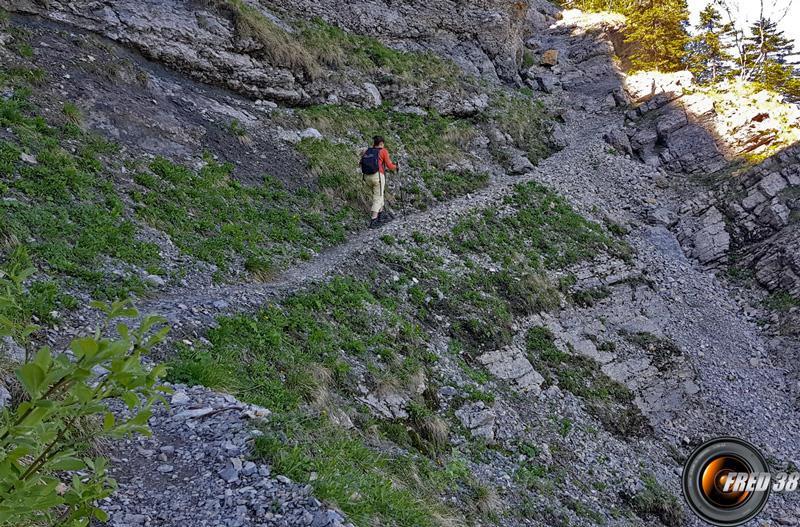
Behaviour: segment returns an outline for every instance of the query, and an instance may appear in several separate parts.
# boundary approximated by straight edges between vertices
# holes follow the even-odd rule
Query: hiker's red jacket
[[[379,155],[379,173],[385,173],[385,169],[387,168],[392,171],[396,171],[397,167],[392,161],[388,152],[387,148],[381,148]]]

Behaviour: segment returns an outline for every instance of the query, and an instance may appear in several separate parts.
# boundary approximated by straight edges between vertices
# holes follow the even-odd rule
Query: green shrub
[[[20,366],[15,372],[27,398],[15,408],[3,411],[0,420],[0,525],[15,526],[33,524],[84,526],[93,518],[105,522],[109,517],[94,504],[114,492],[115,484],[106,471],[107,459],[89,457],[85,447],[101,436],[118,438],[133,433],[149,433],[147,426],[152,404],[162,397],[156,383],[164,371],[164,367],[144,368],[141,357],[164,338],[167,328],[151,333],[155,325],[163,323],[163,318],[146,317],[138,328],[131,330],[123,323],[117,323],[118,339],[104,338],[105,325],[94,336],[75,339],[70,346],[73,356],[54,354],[47,348],[42,348],[31,361]],[[117,302],[110,305],[98,303],[93,305],[104,311],[108,322],[139,315],[127,302]],[[131,414],[131,418],[117,418],[108,408],[105,402],[113,398],[122,398]],[[98,375],[93,373],[97,368],[105,373]]]

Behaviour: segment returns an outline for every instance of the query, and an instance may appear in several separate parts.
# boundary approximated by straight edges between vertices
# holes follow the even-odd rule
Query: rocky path
[[[269,466],[248,460],[254,439],[261,434],[252,424],[269,417],[269,410],[241,403],[229,395],[217,394],[203,388],[174,385],[170,412],[163,406],[156,407],[150,421],[153,437],[139,436],[114,443],[111,472],[120,484],[119,490],[101,504],[111,517],[111,524],[117,527],[182,526],[203,527],[240,527],[244,526],[277,527],[305,526],[320,527],[342,527],[345,521],[339,513],[325,507],[311,495],[311,486],[295,484],[284,476],[272,474]]]
[[[136,308],[143,314],[155,314],[165,317],[171,327],[170,338],[188,339],[201,337],[205,329],[214,325],[216,317],[223,315],[252,312],[268,303],[324,279],[333,273],[356,266],[360,256],[380,242],[383,236],[406,237],[416,231],[429,235],[440,235],[446,233],[465,215],[496,203],[511,191],[514,185],[525,182],[546,180],[546,175],[575,156],[570,147],[542,161],[533,171],[520,176],[504,175],[493,179],[488,186],[478,191],[440,204],[423,211],[398,218],[378,229],[362,231],[352,236],[344,243],[321,252],[308,261],[300,263],[282,272],[267,282],[259,282],[212,285],[200,288],[178,286],[137,302]],[[601,133],[604,121],[588,117],[565,130],[566,138],[570,144],[584,144]],[[85,309],[73,315],[74,322],[67,325],[75,328],[89,329],[96,326],[98,314],[94,310]],[[67,343],[57,330],[50,333],[51,339],[61,339],[62,345]],[[60,340],[50,341],[58,346]]]

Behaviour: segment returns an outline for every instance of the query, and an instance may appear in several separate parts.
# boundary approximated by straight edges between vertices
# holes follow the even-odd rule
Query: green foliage
[[[115,146],[79,130],[70,139],[78,142],[78,148],[67,150],[61,146],[65,138],[64,130],[52,127],[34,113],[24,88],[17,88],[12,98],[0,100],[0,125],[12,129],[17,141],[0,141],[0,172],[4,177],[10,199],[0,201],[0,231],[5,242],[0,250],[7,253],[24,240],[35,263],[41,263],[51,271],[74,278],[82,285],[88,286],[93,296],[107,299],[126,296],[132,291],[141,292],[145,288],[138,279],[119,277],[94,270],[98,268],[102,259],[111,258],[128,264],[144,265],[157,262],[159,258],[157,245],[138,241],[134,224],[126,218],[123,204],[108,176],[103,173],[99,156],[113,152]],[[36,162],[24,161],[23,154],[29,155]]]
[[[310,482],[317,496],[337,505],[355,525],[368,525],[376,523],[401,527],[422,527],[440,525],[437,520],[444,508],[430,498],[437,485],[449,479],[445,473],[432,477],[433,472],[426,461],[407,456],[389,457],[366,446],[363,439],[354,434],[332,426],[323,421],[313,420],[307,423],[296,421],[281,424],[284,434],[268,433],[256,440],[256,454],[265,458],[276,471],[300,482],[310,481],[311,472],[317,476]],[[411,486],[401,482],[409,481],[409,471],[416,472],[417,482]],[[466,476],[459,473],[453,477],[458,478]]]
[[[623,13],[627,13],[636,0],[563,0],[559,3],[566,8],[575,8],[590,12],[597,11],[609,11]]]
[[[10,411],[4,409],[0,427],[0,525],[53,524],[75,526],[87,526],[91,518],[106,521],[108,516],[94,504],[114,492],[115,484],[106,471],[107,461],[102,458],[90,459],[85,452],[86,444],[102,436],[118,438],[135,433],[149,433],[147,422],[152,404],[162,398],[158,380],[164,372],[164,367],[144,368],[141,357],[164,338],[167,328],[151,332],[164,319],[146,316],[141,325],[132,331],[123,323],[117,324],[118,339],[104,338],[105,325],[93,336],[73,340],[70,346],[73,356],[54,354],[47,348],[42,348],[33,360],[17,368],[16,374],[28,398]],[[127,302],[93,304],[106,314],[108,322],[139,315]],[[131,414],[131,418],[119,418],[109,411],[106,401],[121,397]],[[93,373],[97,368],[104,372],[98,376]]]
[[[57,284],[51,281],[31,281],[28,289],[23,285],[35,272],[24,246],[17,246],[11,254],[8,261],[0,270],[0,334],[10,336],[18,342],[24,343],[37,328],[29,322],[35,318],[41,322],[55,322],[52,313],[60,308],[70,309],[75,307],[76,299],[60,292]]]
[[[215,264],[224,271],[229,269],[232,259],[237,256],[245,259],[245,266],[256,272],[271,268],[279,255],[290,261],[306,248],[320,249],[324,245],[343,241],[345,233],[342,221],[347,218],[349,211],[315,213],[314,208],[326,208],[324,196],[303,192],[291,193],[283,189],[275,179],[265,177],[261,186],[244,186],[231,177],[232,165],[216,163],[210,160],[197,172],[159,157],[150,164],[150,171],[137,174],[134,179],[144,190],[132,193],[137,205],[137,214],[151,225],[167,233],[181,250],[198,258]]]
[[[324,416],[309,419],[305,403],[323,409],[331,391],[346,397],[356,381],[350,378],[348,358],[357,358],[367,364],[381,364],[384,371],[371,370],[369,383],[388,382],[396,386],[417,372],[427,357],[425,339],[420,328],[389,305],[389,300],[376,296],[365,283],[349,278],[339,278],[312,291],[295,294],[279,305],[271,306],[255,317],[240,316],[220,319],[220,326],[209,332],[210,347],[184,350],[170,365],[170,377],[181,382],[199,383],[232,391],[245,400],[267,406],[275,412],[264,437],[257,441],[256,453],[268,459],[274,469],[299,481],[309,481],[318,496],[336,503],[354,522],[363,523],[370,518],[397,525],[434,525],[430,513],[440,508],[429,496],[435,489],[397,486],[399,481],[408,481],[407,469],[428,466],[425,460],[408,458],[390,459],[368,447],[358,431],[347,431],[332,425]],[[422,434],[434,445],[442,425],[433,427],[432,417],[422,404],[416,404],[415,416]],[[403,444],[412,442],[407,433],[393,427],[390,434]]]
[[[743,67],[740,73],[763,88],[785,94],[795,101],[800,100],[800,80],[794,71],[794,66],[788,63],[789,58],[794,52],[794,44],[792,40],[785,37],[784,33],[778,29],[776,22],[763,17],[751,25],[749,35],[745,39],[742,48],[742,61]]]
[[[764,305],[770,309],[781,311],[787,311],[800,306],[800,299],[784,291],[780,291],[772,294],[764,300]]]
[[[656,70],[664,72],[676,71],[683,68],[683,59],[689,39],[686,27],[689,16],[686,0],[634,0],[627,14],[629,23],[626,42],[632,43],[634,47],[631,58],[633,70]]]
[[[553,151],[549,140],[552,132],[553,120],[546,111],[542,102],[521,94],[509,91],[497,91],[492,98],[488,117],[504,132],[511,136],[515,146],[525,152],[531,162],[535,164],[550,155]]]
[[[491,208],[462,220],[453,228],[450,243],[451,249],[457,253],[471,252],[485,255],[509,269],[522,264],[533,270],[563,268],[601,252],[608,252],[620,257],[626,257],[628,249],[624,244],[608,237],[597,224],[592,223],[573,211],[566,201],[538,183],[527,183],[515,186],[514,193],[504,199],[504,205],[515,207],[515,214],[507,216],[499,216],[496,209]]]
[[[677,498],[664,488],[652,477],[644,478],[645,488],[635,495],[631,500],[631,504],[636,512],[645,519],[655,515],[663,524],[669,527],[678,527],[684,524],[685,514]]]
[[[686,58],[689,68],[695,76],[696,80],[701,83],[714,83],[728,75],[731,69],[729,64],[733,57],[728,51],[727,41],[733,34],[734,29],[732,23],[723,23],[722,16],[717,8],[713,4],[709,4],[700,12],[700,19],[696,29],[696,33],[692,38],[689,45],[689,52]]]
[[[403,159],[402,169],[419,175],[434,198],[442,200],[466,194],[487,185],[488,174],[448,169],[449,165],[461,161],[475,132],[472,122],[441,116],[433,112],[426,116],[393,111],[388,106],[372,109],[363,109],[338,106],[317,106],[299,111],[304,125],[315,127],[327,135],[343,139],[356,147],[327,140],[305,139],[299,143],[298,150],[308,158],[312,173],[317,176],[320,186],[330,190],[347,202],[362,208],[366,205],[362,178],[357,174],[358,156],[374,135],[383,135],[396,161]]]
[[[321,367],[329,372],[344,374],[348,368],[341,358],[342,351],[365,360],[371,358],[392,364],[391,376],[395,381],[414,373],[425,358],[424,340],[420,328],[402,316],[395,309],[385,308],[365,283],[349,278],[339,278],[313,291],[292,296],[280,306],[271,306],[255,317],[241,316],[221,319],[219,327],[209,331],[210,347],[184,351],[171,365],[171,378],[190,383],[201,383],[219,388],[247,393],[250,398],[275,411],[295,410],[300,403],[313,397],[316,389],[330,387],[313,373]]]

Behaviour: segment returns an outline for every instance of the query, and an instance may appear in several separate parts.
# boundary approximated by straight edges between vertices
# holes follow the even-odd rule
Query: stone
[[[478,356],[477,360],[487,368],[492,374],[500,379],[511,382],[519,392],[529,392],[535,395],[541,392],[541,385],[545,380],[532,366],[521,349],[513,346],[505,348]]]
[[[539,75],[536,75],[534,79],[539,90],[540,90],[546,93],[553,93],[556,89],[556,78],[552,75],[543,74]]]
[[[213,302],[213,307],[217,309],[226,309],[229,305],[227,301],[223,300],[218,300]]]
[[[628,135],[621,130],[617,129],[604,133],[603,139],[616,150],[621,153],[631,155],[633,152]]]
[[[20,154],[20,158],[23,162],[34,165],[38,164],[38,160],[37,160],[36,156],[24,152]]]
[[[26,353],[24,348],[18,344],[16,342],[11,336],[4,336],[0,342],[0,353],[15,363],[24,363],[26,358]]]
[[[164,279],[157,275],[149,274],[145,276],[145,281],[149,284],[158,287],[162,287],[167,283]]]
[[[787,182],[777,173],[770,173],[759,182],[758,187],[767,197],[771,198],[776,196],[781,191],[787,187]]]
[[[671,227],[677,222],[678,218],[677,214],[675,212],[664,207],[653,207],[647,210],[647,222],[653,225],[663,225],[667,227]]]
[[[363,86],[371,98],[370,103],[370,107],[378,107],[382,105],[383,100],[380,92],[378,88],[375,84],[369,82],[365,82]]]
[[[727,254],[730,244],[730,236],[727,231],[724,218],[720,212],[716,207],[710,207],[700,218],[701,228],[693,235],[693,245],[692,256],[704,264],[717,261]]]
[[[298,133],[300,139],[323,139],[323,134],[314,128],[308,128],[303,130]]]
[[[467,403],[455,411],[457,417],[460,421],[470,432],[473,438],[480,438],[489,441],[494,441],[494,429],[496,418],[494,411],[483,402]]]
[[[188,404],[190,400],[189,396],[183,391],[177,391],[173,393],[170,402],[171,406],[182,406]]]
[[[0,410],[4,409],[10,404],[11,400],[11,394],[5,385],[4,385],[0,379]]]
[[[236,469],[230,466],[218,472],[221,479],[228,483],[231,483],[239,480],[239,473]]]
[[[529,173],[535,168],[533,164],[523,152],[512,150],[511,152],[511,159],[509,165],[509,170],[511,174],[516,174],[516,175]]]
[[[554,49],[548,49],[542,53],[542,56],[540,62],[541,65],[548,66],[552,67],[557,65],[559,58],[559,54],[558,50]]]

